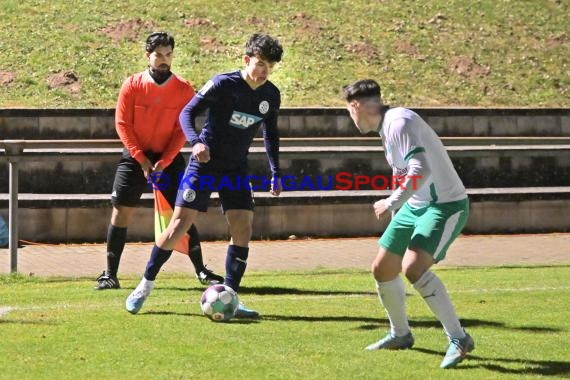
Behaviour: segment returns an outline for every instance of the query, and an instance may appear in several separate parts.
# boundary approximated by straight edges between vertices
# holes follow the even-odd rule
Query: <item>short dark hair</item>
[[[251,35],[245,46],[245,55],[252,57],[258,55],[263,59],[267,60],[271,62],[277,62],[281,61],[283,50],[282,46],[277,39],[265,34],[256,34]]]
[[[371,79],[363,79],[347,85],[342,88],[342,97],[348,102],[349,102],[355,99],[368,98],[374,97],[379,99],[381,96],[381,89],[379,84],[375,81]]]
[[[170,46],[174,51],[175,44],[174,37],[166,32],[153,32],[147,37],[145,47],[146,52],[151,53],[155,51],[158,46]]]

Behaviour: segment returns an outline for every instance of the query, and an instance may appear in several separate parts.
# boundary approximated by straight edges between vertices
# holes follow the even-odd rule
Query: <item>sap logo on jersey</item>
[[[242,129],[246,129],[263,119],[259,117],[254,115],[252,115],[236,111],[234,111],[232,115],[229,123],[233,126]]]

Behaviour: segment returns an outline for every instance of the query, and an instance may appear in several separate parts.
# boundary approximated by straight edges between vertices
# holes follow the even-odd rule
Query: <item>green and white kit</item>
[[[454,167],[440,139],[435,132],[421,117],[411,110],[399,107],[390,109],[385,113],[379,133],[382,139],[387,160],[393,171],[393,175],[402,178],[404,182],[384,201],[391,212],[399,209],[378,243],[395,254],[403,255],[408,247],[419,248],[431,254],[436,262],[444,258],[448,247],[459,234],[466,223],[469,212],[469,204],[465,188]]]

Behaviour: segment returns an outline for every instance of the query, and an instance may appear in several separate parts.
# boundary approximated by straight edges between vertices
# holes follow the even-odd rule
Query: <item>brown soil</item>
[[[262,26],[266,24],[261,18],[255,16],[251,16],[247,18],[245,22],[249,25]]]
[[[564,33],[557,36],[550,37],[546,39],[545,44],[548,48],[553,48],[561,46],[564,46],[569,44],[568,36]]]
[[[48,89],[64,89],[68,90],[72,94],[79,94],[81,87],[80,81],[77,75],[71,70],[67,70],[52,74],[48,78]]]
[[[491,71],[489,67],[478,64],[474,59],[468,57],[462,56],[456,56],[449,59],[448,64],[449,70],[467,78],[482,77],[489,75]]]
[[[129,20],[117,22],[112,23],[107,26],[103,28],[101,32],[115,41],[126,40],[132,41],[134,42],[139,40],[139,35],[143,32],[148,32],[152,31],[155,26],[154,22],[148,21],[144,21],[139,18],[133,20]]]
[[[199,41],[200,49],[203,51],[208,52],[219,53],[224,52],[226,51],[226,47],[224,46],[223,42],[219,40],[214,37],[208,36],[201,36]]]
[[[0,71],[0,85],[5,86],[7,86],[14,83],[16,77],[15,73],[8,71]]]
[[[297,33],[302,34],[307,34],[310,36],[318,36],[323,28],[319,24],[304,13],[300,12],[291,17],[291,20],[296,27]]]
[[[355,54],[364,59],[370,60],[378,58],[378,54],[373,46],[365,42],[358,42],[345,45],[345,51]]]
[[[418,53],[418,48],[412,43],[408,41],[402,40],[400,40],[396,42],[394,47],[396,52],[400,54],[404,54],[413,57],[417,55]]]

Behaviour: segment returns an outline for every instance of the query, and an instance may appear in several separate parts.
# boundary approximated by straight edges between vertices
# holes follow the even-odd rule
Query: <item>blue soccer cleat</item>
[[[398,350],[407,349],[411,348],[414,344],[414,339],[411,332],[404,336],[395,336],[389,333],[383,338],[376,342],[366,347],[365,349],[370,351],[383,349],[394,350]]]
[[[154,281],[149,281],[143,278],[139,284],[135,289],[128,297],[125,304],[127,311],[131,313],[131,314],[135,314],[139,312],[148,296],[149,296],[151,292],[154,287]]]
[[[236,311],[234,317],[240,319],[256,319],[260,317],[259,313],[257,311],[246,308],[243,303],[240,302]]]
[[[466,334],[465,338],[457,339],[451,339],[445,356],[443,360],[440,365],[440,368],[452,368],[464,360],[468,353],[474,350],[475,346],[474,341],[470,335]]]

